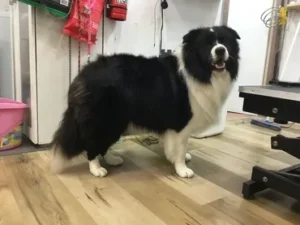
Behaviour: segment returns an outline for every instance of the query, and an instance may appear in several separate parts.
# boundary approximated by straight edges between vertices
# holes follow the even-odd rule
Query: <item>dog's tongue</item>
[[[225,67],[225,63],[223,62],[221,63],[214,64],[216,65],[214,66],[218,69],[224,69]]]

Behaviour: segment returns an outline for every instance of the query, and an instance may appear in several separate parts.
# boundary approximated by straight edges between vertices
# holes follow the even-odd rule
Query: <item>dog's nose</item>
[[[225,48],[223,47],[219,47],[215,49],[215,51],[216,55],[221,56],[223,56],[225,53]]]

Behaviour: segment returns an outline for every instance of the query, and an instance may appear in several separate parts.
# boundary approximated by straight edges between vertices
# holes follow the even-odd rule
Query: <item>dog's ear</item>
[[[228,30],[233,37],[240,40],[241,39],[239,35],[236,30],[233,29],[227,26],[223,26],[224,28]]]
[[[200,29],[195,29],[190,31],[189,30],[189,34],[188,32],[187,34],[183,36],[183,43],[187,43],[195,41],[201,32]]]

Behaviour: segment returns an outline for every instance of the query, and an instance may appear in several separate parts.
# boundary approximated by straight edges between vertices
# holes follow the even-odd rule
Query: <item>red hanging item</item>
[[[127,18],[127,0],[107,0],[107,9],[106,13],[107,17],[113,20],[121,21],[125,21]]]
[[[65,34],[88,44],[88,45],[95,44],[97,37],[98,30],[101,17],[103,13],[104,3],[105,0],[74,0],[71,13],[69,18],[64,28],[64,34]]]

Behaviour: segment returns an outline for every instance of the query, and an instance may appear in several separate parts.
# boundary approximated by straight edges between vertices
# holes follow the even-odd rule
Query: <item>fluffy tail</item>
[[[53,172],[58,173],[62,172],[63,169],[67,166],[69,161],[74,157],[80,154],[83,150],[82,141],[80,137],[80,131],[74,114],[74,110],[68,108],[64,114],[63,120],[61,122],[59,127],[54,136],[52,143],[52,151],[51,168]]]

